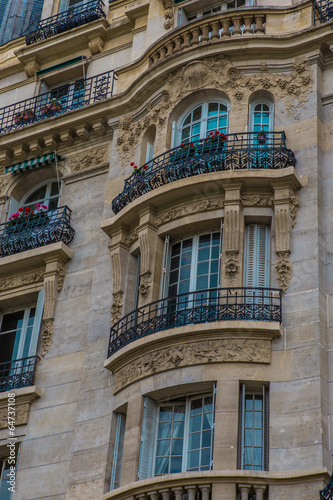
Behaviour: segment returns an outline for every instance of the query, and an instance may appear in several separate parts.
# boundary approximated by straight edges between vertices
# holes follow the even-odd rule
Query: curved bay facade
[[[0,182],[0,499],[37,500],[263,500],[331,498],[333,390],[331,308],[332,283],[330,182],[333,157],[333,11],[330,1],[290,3],[254,1],[215,2],[208,0],[100,1],[46,0],[27,3],[27,17],[19,36],[0,46],[0,159],[3,170]],[[9,11],[0,12],[2,22],[12,23]]]

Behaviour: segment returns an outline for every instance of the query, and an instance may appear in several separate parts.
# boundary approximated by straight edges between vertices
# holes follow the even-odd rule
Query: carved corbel
[[[112,275],[112,292],[114,300],[111,306],[111,319],[112,323],[115,323],[121,319],[122,316],[124,300],[123,302],[125,276],[129,255],[129,245],[125,241],[126,237],[128,236],[126,231],[121,226],[112,236],[113,244],[109,247],[110,251],[110,255]]]
[[[225,254],[224,263],[225,261],[225,272],[230,285],[236,285],[236,280],[239,275],[240,263],[239,258],[239,254],[241,231],[242,202],[241,197],[241,184],[231,184],[225,186],[225,194],[224,207],[225,211],[224,224],[223,245]]]
[[[104,46],[104,40],[99,36],[95,36],[97,37],[90,38],[89,41],[89,49],[92,56],[101,52]]]
[[[41,354],[43,358],[49,351],[52,344],[54,328],[54,320],[55,306],[58,294],[62,289],[65,277],[65,268],[64,263],[60,260],[51,258],[45,260],[46,264],[46,268],[44,274],[44,300],[43,323],[41,347],[42,347]]]
[[[29,78],[34,77],[36,72],[39,71],[40,67],[40,66],[38,63],[37,59],[35,59],[31,61],[26,63],[24,67],[25,72],[27,77]]]

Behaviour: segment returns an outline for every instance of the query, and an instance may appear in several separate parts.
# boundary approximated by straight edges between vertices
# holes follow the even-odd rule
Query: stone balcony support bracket
[[[128,236],[127,228],[121,224],[113,228],[112,232],[108,235],[111,237],[111,244],[109,247],[112,272],[112,292],[114,300],[111,306],[111,319],[113,323],[117,322],[122,317],[124,301],[125,279],[126,271],[128,266],[129,250],[130,245],[125,241]]]
[[[225,254],[223,260],[225,262],[224,269],[225,276],[230,286],[241,286],[241,257],[239,254],[241,237],[243,224],[242,221],[242,208],[241,192],[242,182],[234,182],[232,183],[225,183],[224,187],[225,191],[224,210],[225,210],[224,223],[223,250]]]
[[[38,386],[31,386],[0,393],[0,429],[4,429],[8,427],[8,395],[14,393],[15,395],[15,426],[25,425],[27,424],[31,405],[33,401],[42,396],[43,390]]]

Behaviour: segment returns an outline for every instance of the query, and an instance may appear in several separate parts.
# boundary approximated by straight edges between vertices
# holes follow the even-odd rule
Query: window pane
[[[169,455],[170,451],[170,440],[159,440],[157,443],[157,453],[156,451],[157,456],[164,456]]]
[[[198,261],[208,260],[210,256],[210,248],[208,247],[203,248],[199,249],[198,257]]]
[[[194,110],[193,115],[193,121],[197,121],[197,120],[201,119],[201,113],[202,107],[200,106]]]
[[[171,423],[161,423],[159,424],[158,433],[158,438],[163,438],[170,437],[171,435]]]
[[[211,443],[211,431],[209,431],[207,430],[202,432],[202,447],[210,447]]]
[[[46,194],[46,185],[39,188],[35,191],[27,198],[26,199],[24,203],[26,205],[32,202],[43,201],[44,201]]]
[[[172,443],[172,447],[171,454],[174,456],[182,456],[183,448],[183,439],[173,439]]]
[[[193,432],[201,430],[201,415],[199,415],[190,418],[190,432]]]
[[[204,261],[206,262],[199,263],[197,267],[197,274],[199,275],[208,274],[209,270],[209,263],[208,261]]]
[[[208,108],[208,116],[210,116],[218,114],[218,103],[209,103]]]
[[[199,467],[199,463],[200,453],[199,451],[193,451],[188,453],[188,469],[192,469],[197,468]]]
[[[170,473],[177,473],[182,471],[182,457],[173,456],[171,459]]]
[[[59,189],[58,184],[57,182],[53,182],[51,187],[51,191],[50,195],[53,196],[58,195],[59,193]]]
[[[202,470],[203,466],[204,467],[210,466],[211,458],[211,452],[210,448],[206,448],[201,451],[201,465],[200,469]]]
[[[169,462],[168,457],[163,457],[165,458],[156,458],[155,467],[155,475],[168,474],[169,470],[168,471],[169,466]]]
[[[173,437],[176,438],[182,438],[184,435],[184,422],[180,422],[176,421],[178,422],[174,422],[173,427]]]

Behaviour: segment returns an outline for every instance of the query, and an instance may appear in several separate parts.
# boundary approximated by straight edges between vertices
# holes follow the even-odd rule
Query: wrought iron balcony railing
[[[75,232],[70,223],[71,211],[67,206],[63,206],[51,211],[32,216],[10,221],[0,225],[0,257],[4,257],[57,242],[61,241],[68,245],[74,237]]]
[[[296,160],[293,152],[285,147],[285,132],[267,132],[265,138],[259,140],[257,133],[228,134],[226,141],[218,137],[214,138],[209,141],[197,141],[189,145],[172,149],[152,159],[125,180],[123,191],[112,201],[112,209],[116,214],[127,205],[144,194],[161,186],[184,178],[217,171],[247,169],[282,169],[296,164]]]
[[[314,0],[313,4],[314,14],[314,22],[315,24],[318,20],[321,24],[322,23],[329,21],[333,19],[333,0]]]
[[[71,29],[88,23],[95,20],[106,16],[103,10],[104,4],[102,0],[91,0],[89,2],[72,7],[65,11],[58,14],[42,20],[38,24],[37,29],[31,32],[26,35],[26,44],[29,45],[35,43]]]
[[[20,128],[29,124],[72,111],[77,109],[106,99],[112,96],[113,92],[114,82],[116,75],[113,70],[87,79],[82,79],[77,81],[73,84],[69,84],[59,87],[48,92],[5,107],[0,109],[0,134],[9,132],[14,129]]]
[[[110,356],[121,348],[135,340],[159,331],[193,324],[197,324],[228,320],[248,320],[281,322],[282,313],[281,304],[281,289],[253,288],[216,288],[197,291],[159,300],[139,308],[125,316],[119,321],[113,325],[111,329],[108,356]]]
[[[32,356],[22,359],[16,360],[0,363],[0,392],[2,392],[33,385],[34,373],[37,360],[37,356]]]
[[[332,475],[329,482],[324,489],[320,491],[320,500],[333,500],[333,475]]]

